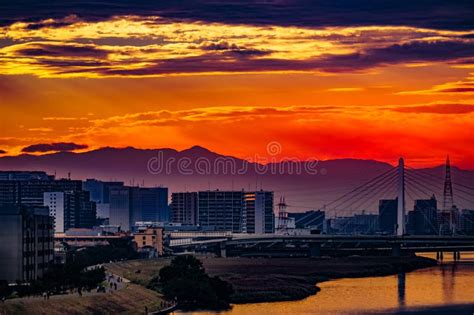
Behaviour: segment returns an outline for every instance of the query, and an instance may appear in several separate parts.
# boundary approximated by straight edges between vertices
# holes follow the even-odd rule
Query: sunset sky
[[[266,154],[267,143],[277,140],[282,146],[282,155],[304,159],[362,158],[394,162],[402,155],[414,167],[440,165],[449,153],[454,165],[474,170],[474,2],[467,1],[360,1],[356,8],[348,1],[184,1],[177,5],[141,0],[50,1],[47,6],[31,0],[7,1],[0,3],[0,149],[4,156],[53,150],[90,150],[106,146],[148,148],[169,147],[179,149],[200,145],[217,152],[245,158]],[[65,142],[77,144],[67,148],[28,146]]]

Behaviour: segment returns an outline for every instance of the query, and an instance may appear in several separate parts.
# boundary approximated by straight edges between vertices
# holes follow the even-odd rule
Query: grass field
[[[107,264],[106,266],[107,270],[140,285],[146,286],[151,278],[158,275],[160,269],[165,266],[170,264],[172,258],[158,258],[160,259],[140,260],[132,260]]]
[[[151,290],[149,290],[139,285],[129,283],[123,289],[110,293],[100,293],[81,296],[75,295],[53,296],[49,300],[45,301],[40,297],[7,300],[5,303],[0,303],[0,315],[6,315],[26,314],[33,315],[79,315],[118,314],[144,314],[145,306],[148,307],[149,312],[159,310],[162,299],[161,295]]]

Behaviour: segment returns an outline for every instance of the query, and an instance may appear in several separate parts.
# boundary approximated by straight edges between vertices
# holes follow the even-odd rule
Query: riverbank
[[[434,266],[438,263],[434,259],[414,256],[406,257],[355,257],[317,258],[253,258],[201,259],[209,275],[216,275],[229,282],[234,286],[235,292],[232,298],[232,303],[246,303],[300,300],[318,292],[317,283],[335,279],[383,276],[412,271],[417,269]]]
[[[427,258],[414,256],[404,257],[361,257],[355,256],[351,257],[293,258],[222,258],[199,256],[208,274],[212,276],[218,276],[233,285],[235,292],[232,297],[232,303],[247,303],[297,300],[305,298],[318,292],[317,283],[329,280],[343,278],[353,278],[375,276],[383,276],[412,271],[418,269],[433,266],[437,264],[435,260]],[[146,285],[147,281],[158,274],[160,269],[169,263],[171,259],[157,259],[153,260],[139,260],[116,263],[106,266],[109,270],[142,285]]]

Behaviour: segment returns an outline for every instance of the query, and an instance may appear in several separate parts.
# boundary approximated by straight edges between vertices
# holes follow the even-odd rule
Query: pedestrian
[[[43,292],[42,296],[43,294],[43,299],[46,300],[46,292]]]
[[[117,290],[117,283],[114,283],[114,289]]]

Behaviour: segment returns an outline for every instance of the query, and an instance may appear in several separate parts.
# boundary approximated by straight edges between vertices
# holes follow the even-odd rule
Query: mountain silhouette
[[[313,162],[297,161],[274,162],[270,160],[266,164],[249,162],[240,158],[218,154],[199,145],[180,151],[170,148],[155,149],[119,148],[107,147],[80,153],[62,152],[39,155],[24,154],[17,156],[0,157],[0,170],[38,170],[53,174],[58,178],[67,177],[70,172],[72,179],[96,178],[102,180],[123,180],[127,185],[162,186],[168,187],[170,192],[214,189],[227,190],[249,190],[262,189],[275,191],[275,201],[281,196],[285,196],[291,213],[320,208],[367,181],[393,168],[390,164],[373,160],[349,159],[338,159]],[[444,175],[444,166],[418,170],[440,180],[435,180],[426,187],[418,187],[411,195],[416,198],[425,198],[433,194],[438,198],[440,206],[442,201],[442,179]],[[392,189],[388,189],[385,194],[364,196],[370,203],[361,205],[362,209],[353,209],[355,213],[364,210],[371,212],[377,211],[378,198],[396,198],[396,183]],[[474,171],[461,170],[453,166],[453,181],[460,180],[464,183],[474,183]],[[459,207],[464,208],[474,206],[459,198]],[[410,199],[406,205],[409,210],[412,206]]]

